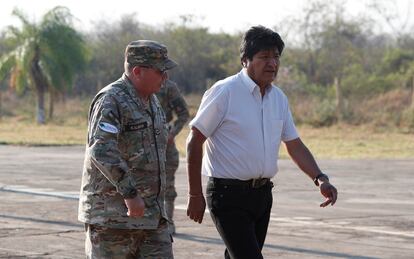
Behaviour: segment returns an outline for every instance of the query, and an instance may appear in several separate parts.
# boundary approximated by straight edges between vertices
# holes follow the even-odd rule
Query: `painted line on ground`
[[[1,185],[0,183],[0,191],[18,193],[33,195],[43,196],[50,197],[67,199],[72,200],[78,200],[79,198],[79,193],[71,192],[57,192],[53,190],[49,189],[42,189],[30,188],[26,186],[22,185]]]
[[[302,226],[330,228],[348,230],[382,234],[405,237],[414,238],[414,233],[409,231],[399,231],[386,229],[386,227],[374,226],[351,226],[352,222],[342,222],[338,223],[322,221],[317,219],[311,218],[295,218],[277,217],[271,216],[270,221],[278,223],[283,226],[294,227]],[[25,194],[51,197],[75,200],[79,200],[79,195],[74,192],[58,192],[48,189],[41,189],[29,188],[26,186],[15,186],[1,185],[0,183],[0,191],[19,193]],[[180,210],[187,210],[187,205],[183,204],[175,205],[175,209]],[[205,213],[210,213],[207,209]]]
[[[306,218],[301,217],[297,218],[277,217],[271,216],[270,221],[278,223],[283,226],[294,227],[303,226],[323,228],[330,228],[348,230],[356,231],[373,233],[382,234],[405,237],[414,238],[414,233],[409,231],[403,231],[389,230],[384,227],[376,226],[351,226],[347,224],[352,224],[352,222],[346,222],[336,223],[323,221],[316,219],[310,217]],[[187,211],[187,205],[176,205],[174,209]],[[205,213],[210,213],[207,209]]]

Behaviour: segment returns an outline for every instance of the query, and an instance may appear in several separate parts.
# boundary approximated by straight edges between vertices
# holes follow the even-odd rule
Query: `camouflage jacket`
[[[167,218],[165,213],[164,206],[166,145],[168,131],[164,113],[155,95],[150,96],[150,105],[146,106],[137,95],[134,88],[124,74],[120,79],[102,89],[95,97],[91,105],[89,114],[88,137],[86,148],[80,197],[78,219],[83,222],[115,228],[128,229],[156,229],[161,217]],[[135,190],[145,203],[144,217],[139,218],[128,217],[123,198]]]
[[[187,105],[176,84],[176,83],[170,80],[166,80],[165,84],[162,86],[160,91],[156,94],[166,115],[166,120],[169,125],[170,129],[170,133],[172,133],[175,137],[179,133],[187,122],[189,118],[189,113]],[[176,114],[177,118],[172,122],[174,113]]]

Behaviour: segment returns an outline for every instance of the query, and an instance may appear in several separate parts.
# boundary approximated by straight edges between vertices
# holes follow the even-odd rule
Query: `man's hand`
[[[328,182],[322,182],[320,185],[320,191],[322,195],[326,198],[326,201],[320,204],[320,207],[325,207],[330,204],[331,204],[332,207],[335,203],[337,199],[338,193],[336,188],[327,181]]]
[[[129,199],[124,199],[125,204],[128,210],[127,215],[130,217],[141,217],[144,215],[145,205],[145,204],[142,198],[138,195],[136,197]]]
[[[202,223],[203,218],[205,210],[206,204],[204,197],[201,193],[200,195],[190,195],[188,199],[187,212],[187,216],[196,222],[201,223]]]

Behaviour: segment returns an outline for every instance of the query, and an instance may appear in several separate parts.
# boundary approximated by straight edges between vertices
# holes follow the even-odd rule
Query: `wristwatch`
[[[313,180],[313,181],[317,187],[318,185],[319,187],[319,183],[318,181],[321,177],[325,177],[329,182],[329,177],[325,174],[323,173],[321,173],[317,175]]]
[[[137,195],[138,194],[136,189],[132,189],[127,192],[123,194],[122,195],[124,199],[131,199],[136,197]]]

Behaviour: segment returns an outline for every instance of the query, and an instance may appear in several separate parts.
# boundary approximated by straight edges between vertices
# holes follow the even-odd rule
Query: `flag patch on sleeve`
[[[115,134],[119,132],[118,128],[115,126],[111,124],[105,122],[101,122],[100,124],[99,122],[99,127],[101,130],[106,132]]]

